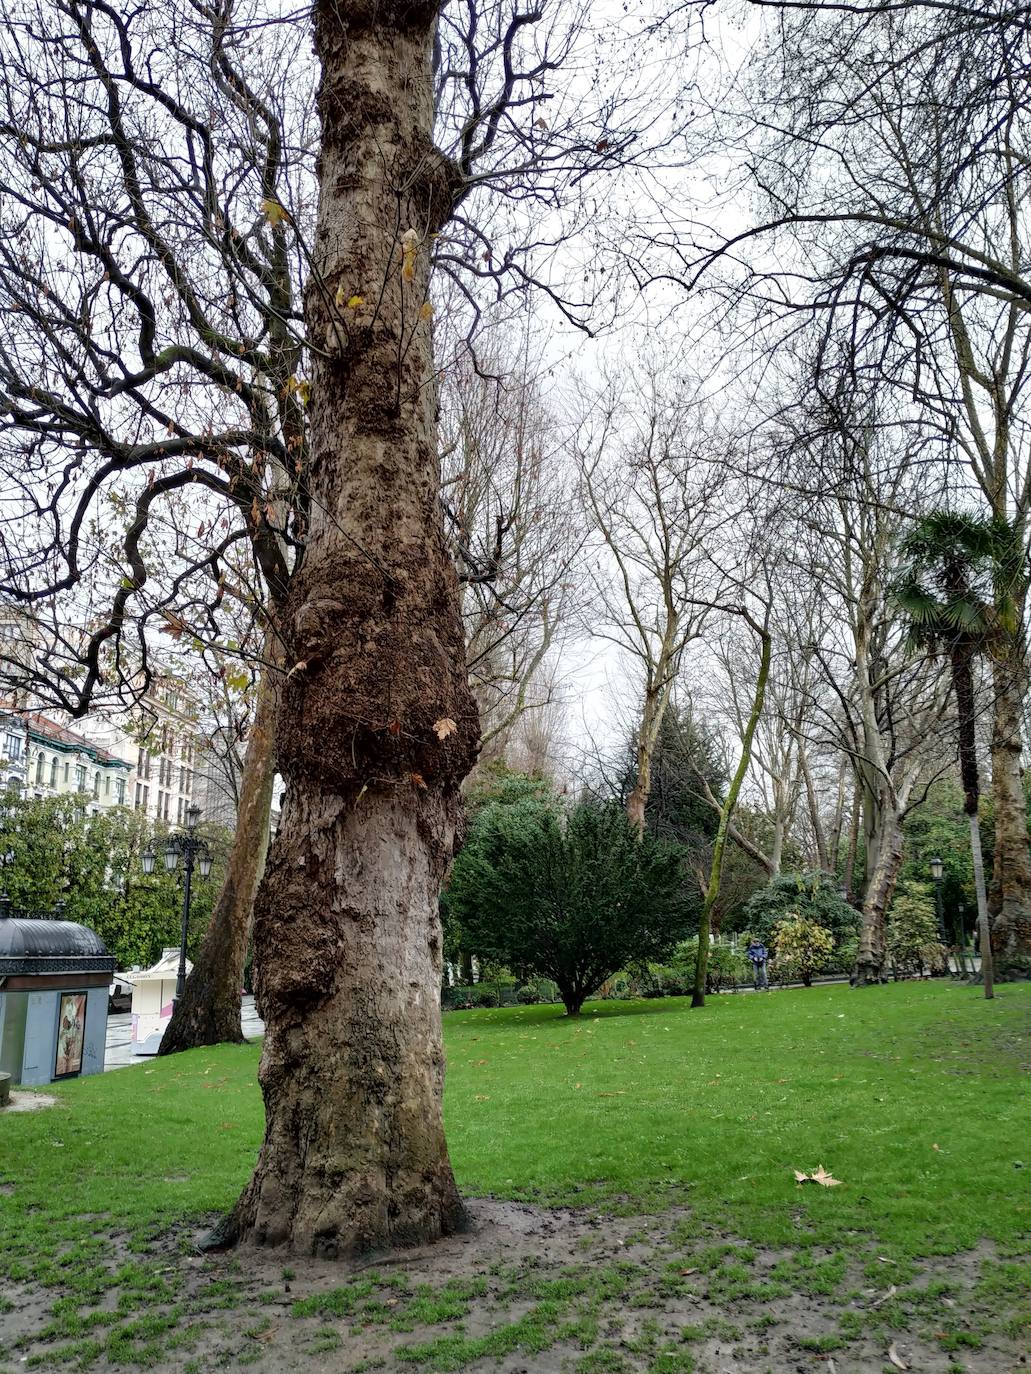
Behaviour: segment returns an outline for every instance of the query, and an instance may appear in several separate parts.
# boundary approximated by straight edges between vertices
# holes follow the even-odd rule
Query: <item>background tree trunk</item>
[[[994,662],[993,673],[995,704],[991,744],[992,786],[995,809],[995,836],[991,886],[987,903],[991,917],[991,943],[996,955],[998,978],[1031,977],[1031,868],[1021,762],[1022,749],[1021,716],[1027,677],[1022,648],[1015,648],[1008,658]]]
[[[844,867],[844,880],[846,899],[849,903],[853,903],[856,895],[855,888],[855,872],[862,807],[862,784],[857,780],[853,788],[848,839]]]
[[[731,820],[750,762],[752,742],[761,716],[772,656],[772,638],[767,623],[760,627],[748,616],[748,624],[761,635],[761,653],[752,708],[743,736],[741,754],[722,807],[717,833],[714,841],[709,880],[699,921],[698,947],[691,1007],[696,1008],[704,1007],[712,914],[719,896],[722,877],[723,858]]]
[[[236,829],[222,889],[213,910],[211,920],[184,991],[162,1036],[158,1055],[165,1055],[205,1045],[244,1042],[241,1024],[241,994],[257,886],[264,871],[269,842],[270,817],[276,766],[274,731],[278,696],[278,669],[270,665],[262,673],[241,776]]]
[[[979,945],[981,958],[980,979],[983,983],[985,999],[991,999],[994,995],[994,978],[993,955],[985,887],[984,869],[978,815],[975,811],[969,814],[972,859],[978,914]]]
[[[427,310],[430,241],[452,212],[459,174],[432,146],[432,55],[437,4],[320,0],[315,7],[316,48],[323,67],[318,102],[323,128],[317,232],[306,313],[314,350],[311,384],[311,523],[303,564],[292,581],[281,621],[289,667],[279,715],[277,750],[287,787],[283,815],[255,911],[256,994],[267,1032],[259,1074],[265,1102],[266,1132],[254,1176],[219,1236],[329,1256],[430,1241],[461,1226],[464,1215],[448,1159],[442,1120],[443,1059],[439,996],[442,959],[438,898],[460,816],[460,784],[475,758],[479,723],[467,681],[457,585],[441,523],[432,350]]]

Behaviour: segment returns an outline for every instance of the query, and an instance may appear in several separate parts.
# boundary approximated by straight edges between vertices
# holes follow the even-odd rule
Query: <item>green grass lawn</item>
[[[1031,985],[1003,986],[992,1004],[970,989],[935,981],[853,991],[843,986],[713,998],[701,1013],[679,1000],[592,1004],[573,1022],[552,1007],[454,1013],[446,1017],[448,1137],[458,1182],[467,1193],[640,1212],[677,1202],[701,1225],[766,1246],[868,1246],[895,1261],[971,1248],[984,1238],[1015,1254],[1031,1230]],[[142,1249],[157,1232],[230,1206],[248,1176],[261,1137],[261,1101],[255,1082],[256,1046],[196,1052],[54,1087],[55,1109],[0,1117],[0,1277],[45,1284],[81,1303],[116,1288],[128,1296],[161,1282],[152,1263],[112,1272],[111,1235]],[[823,1165],[840,1181],[836,1188],[796,1185],[793,1172]]]

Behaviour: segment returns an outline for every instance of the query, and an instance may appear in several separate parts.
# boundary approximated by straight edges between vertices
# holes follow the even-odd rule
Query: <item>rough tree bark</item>
[[[291,583],[281,620],[288,664],[276,744],[286,790],[282,819],[255,908],[256,999],[267,1028],[260,1069],[267,1128],[254,1176],[217,1237],[335,1257],[432,1240],[461,1226],[464,1218],[446,1149],[442,1119],[443,1056],[439,999],[442,953],[437,900],[460,814],[460,782],[475,760],[479,721],[467,683],[458,590],[441,526],[432,349],[427,311],[430,237],[446,222],[461,187],[456,169],[433,148],[432,55],[437,4],[421,0],[318,0],[314,9],[316,48],[323,67],[317,100],[323,129],[316,242],[306,313],[313,350],[310,427],[311,524],[303,564]]]
[[[856,965],[851,980],[854,986],[864,986],[887,981],[886,917],[894,892],[903,857],[902,813],[884,796],[877,805],[868,789],[864,795],[864,810],[869,818],[866,827],[866,878],[862,907],[862,918]]]
[[[264,870],[269,841],[270,816],[276,767],[274,731],[278,696],[277,669],[268,666],[261,675],[241,776],[236,828],[223,885],[194,966],[160,1043],[159,1056],[207,1045],[244,1042],[241,1021],[241,993],[256,892]]]
[[[670,694],[671,678],[670,655],[665,652],[666,641],[659,659],[660,685],[658,690],[646,690],[636,750],[636,784],[628,796],[626,807],[628,819],[642,838],[645,832],[647,803],[651,792],[651,766]]]
[[[991,917],[991,942],[996,958],[996,975],[1001,979],[1031,977],[1031,869],[1021,763],[1022,747],[1021,720],[1027,677],[1022,644],[992,665],[995,701],[991,742],[992,786],[995,808],[995,834],[992,877],[987,903]]]

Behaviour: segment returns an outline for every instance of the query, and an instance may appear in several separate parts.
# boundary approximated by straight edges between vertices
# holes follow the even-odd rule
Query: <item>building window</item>
[[[75,776],[76,790],[80,792],[86,790],[86,769],[85,765],[76,765]]]
[[[94,774],[93,789],[94,798],[99,799],[100,793],[101,774],[98,769]]]
[[[4,748],[4,756],[13,762],[20,760],[22,753],[22,738],[19,734],[13,733],[7,733]]]
[[[165,796],[163,811],[163,819],[168,820],[169,818],[171,793],[166,793]]]
[[[59,763],[58,759],[55,755],[51,761],[49,786],[56,789],[57,784]]]
[[[138,781],[135,786],[135,791],[134,808],[139,810],[141,805],[142,791],[142,786]]]
[[[64,765],[64,780],[65,784],[68,784],[70,779],[70,761],[66,761]]]
[[[111,790],[111,779],[110,775],[105,775],[104,786],[105,796],[109,797]]]
[[[36,765],[35,782],[37,786],[42,785],[44,778],[44,772],[45,758],[41,749],[36,757]]]
[[[181,825],[183,822],[184,798],[180,796],[177,802],[177,823]]]
[[[116,781],[116,804],[120,805],[124,805],[126,801],[126,780],[120,776]]]

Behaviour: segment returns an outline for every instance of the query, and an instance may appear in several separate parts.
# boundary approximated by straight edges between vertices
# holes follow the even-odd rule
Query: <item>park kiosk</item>
[[[55,1080],[103,1072],[105,1055],[109,989],[115,961],[97,934],[85,926],[61,919],[60,907],[53,917],[13,915],[6,895],[0,897],[0,1075],[9,1075],[8,1082],[28,1086],[44,1085]]]
[[[165,1029],[171,1017],[175,995],[180,952],[178,947],[164,949],[161,957],[151,968],[138,972],[122,973],[122,978],[133,985],[131,1008],[132,1015],[131,1050],[136,1055],[156,1055]],[[185,962],[185,973],[189,973],[193,967],[188,958]]]

